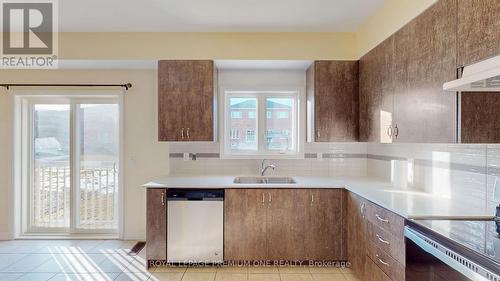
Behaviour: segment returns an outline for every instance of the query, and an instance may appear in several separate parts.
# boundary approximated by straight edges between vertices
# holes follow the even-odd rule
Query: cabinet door
[[[398,134],[392,139],[396,142],[427,142],[452,143],[456,141],[456,95],[442,90],[443,82],[455,79],[456,75],[456,0],[440,0],[404,27],[394,35],[395,44],[393,81],[394,87],[394,113],[393,124],[397,128]]]
[[[267,191],[267,199],[268,205],[267,222],[268,256],[268,260],[303,260],[306,255],[304,242],[307,235],[306,222],[307,224],[307,209],[309,202],[308,190],[303,189],[275,189]]]
[[[391,76],[393,72],[394,38],[395,37],[391,36],[361,58],[359,62],[359,78],[360,128],[360,141],[388,143],[392,142],[389,132],[393,119],[393,110],[394,106],[393,99],[393,93],[394,91]]]
[[[366,203],[364,199],[350,192],[349,191],[347,198],[347,258],[350,263],[355,274],[360,278],[364,276],[365,265],[365,261],[367,253],[366,240],[367,226],[365,213],[366,211]],[[370,278],[365,280],[371,280]]]
[[[158,68],[158,132],[160,141],[213,141],[214,137],[213,107],[215,98],[214,93],[214,68],[213,61],[203,60],[165,60],[159,61]]]
[[[493,93],[468,93],[461,93],[461,143],[500,143],[500,125],[498,121],[500,118],[500,112],[498,109],[500,106],[500,95]]]
[[[267,260],[267,255],[266,215],[267,209],[267,191],[262,189],[226,189],[225,193],[224,212],[224,256],[225,260]]]
[[[380,281],[393,281],[369,258],[367,257],[365,260],[364,276],[366,276],[361,280]],[[397,280],[400,281],[404,281],[404,279],[402,280]]]
[[[346,260],[346,245],[345,241],[346,235],[346,221],[345,214],[344,193],[343,189],[314,189],[308,191],[308,217],[306,225],[307,234],[305,242],[307,257],[308,260]]]
[[[213,61],[207,60],[199,61],[188,61],[184,63],[189,65],[189,75],[191,80],[189,90],[185,92],[183,96],[184,118],[184,125],[186,129],[186,137],[188,141],[214,141],[214,128],[213,109],[215,100],[214,87],[214,65]]]
[[[500,1],[494,0],[474,1],[476,0],[458,0],[458,66],[465,66],[500,54]],[[462,93],[461,100],[461,142],[466,143],[499,143],[500,139],[499,126],[497,121],[499,118],[498,108],[500,105],[500,99],[497,94],[485,93]]]
[[[185,109],[183,94],[189,90],[190,76],[189,77],[190,67],[181,61],[158,61],[158,135],[159,141],[183,141],[185,137],[183,130],[184,116],[186,108]]]
[[[458,0],[458,66],[465,66],[500,54],[500,1],[496,0]]]
[[[166,189],[155,189],[147,188],[147,222],[146,235],[147,239],[146,250],[147,260],[166,260],[167,246],[167,212]]]
[[[358,61],[317,61],[313,63],[314,71],[309,71],[308,75],[314,75],[313,79],[309,78],[309,83],[313,82],[314,84],[312,91],[314,95],[314,120],[315,136],[314,138],[316,142],[351,141],[357,141],[359,132],[358,128],[359,122],[359,114],[358,73]]]

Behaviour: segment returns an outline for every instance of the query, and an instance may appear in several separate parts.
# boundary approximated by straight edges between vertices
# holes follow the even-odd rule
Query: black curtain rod
[[[45,86],[52,87],[122,87],[126,89],[127,90],[131,88],[133,84],[129,83],[125,83],[127,84],[0,84],[0,87],[6,87],[4,88],[8,89],[11,87],[47,87]]]

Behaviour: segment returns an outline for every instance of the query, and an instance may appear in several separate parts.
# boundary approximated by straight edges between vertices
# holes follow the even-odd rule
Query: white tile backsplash
[[[268,160],[278,166],[274,171],[269,171],[267,175],[296,176],[371,177],[385,180],[400,188],[414,188],[434,194],[448,197],[456,201],[475,207],[487,207],[493,209],[499,202],[494,201],[495,178],[500,177],[500,145],[472,144],[448,144],[396,143],[390,144],[368,143],[305,143],[304,148],[305,152],[314,155],[325,155],[333,158],[280,159]],[[171,175],[255,175],[259,173],[261,160],[240,160],[199,157],[197,161],[185,161],[181,158],[170,158]],[[196,152],[201,153],[219,153],[219,143],[175,143],[170,146],[170,153]]]
[[[319,144],[305,144],[305,153],[324,154],[345,154],[346,158],[317,158],[295,159],[272,159],[268,161],[276,164],[277,168],[273,171],[268,171],[268,175],[305,176],[366,176],[366,143],[323,143]],[[181,158],[171,158],[170,163],[170,173],[174,175],[254,175],[259,173],[261,160],[205,158],[200,157],[195,161],[185,161]],[[219,153],[219,146],[211,145],[208,147],[198,144],[171,144],[170,153],[201,152]]]
[[[410,186],[434,194],[448,197],[457,202],[461,202],[470,206],[483,208],[486,206],[493,211],[494,206],[500,202],[494,202],[493,195],[496,176],[500,176],[500,145],[471,144],[387,144],[367,143],[367,150],[368,158],[367,163],[367,174],[374,177],[391,180],[395,186],[404,187]],[[411,178],[413,184],[405,184],[405,176]]]

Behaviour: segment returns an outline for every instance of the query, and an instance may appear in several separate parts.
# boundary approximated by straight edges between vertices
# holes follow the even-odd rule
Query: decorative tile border
[[[318,154],[316,153],[305,153],[304,156],[305,159],[316,159]]]
[[[326,159],[348,158],[367,158],[367,154],[363,154],[335,153],[322,153],[321,156]],[[195,153],[197,158],[220,158],[220,154],[218,153]],[[305,153],[304,156],[305,159],[317,159],[318,157],[318,153]],[[170,158],[182,158],[184,157],[183,153],[171,153],[169,154]],[[192,154],[194,153],[190,153],[190,157]]]
[[[323,153],[322,156],[322,158],[330,159],[345,158],[367,158],[367,154],[358,154],[336,153]]]
[[[218,153],[189,153],[190,157],[194,154],[196,154],[196,157],[199,158],[220,158],[220,154]],[[170,153],[169,156],[171,158],[183,158],[185,154],[181,153]]]
[[[414,164],[416,165],[461,171],[484,174],[496,175],[500,175],[500,167],[489,167],[458,163],[438,161],[434,161],[425,159],[413,159]],[[375,160],[386,161],[398,160],[399,161],[407,161],[411,159],[405,157],[369,154],[343,153],[322,153],[321,156],[325,159],[346,159],[363,158]],[[207,158],[216,159],[220,158],[220,153],[195,153],[197,158]],[[317,159],[319,153],[304,153],[304,159]],[[170,153],[170,158],[182,158],[184,157],[183,153]],[[190,157],[193,155],[190,152]]]
[[[392,156],[380,155],[371,154],[367,154],[366,157],[366,158],[376,160],[386,161],[397,160],[404,161],[408,160],[408,158]]]

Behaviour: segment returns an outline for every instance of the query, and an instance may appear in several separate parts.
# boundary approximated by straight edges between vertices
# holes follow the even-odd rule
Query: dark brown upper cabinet
[[[358,112],[359,108],[358,81],[358,61],[315,61],[307,71],[307,79],[308,127],[307,142],[328,142],[357,141],[359,138],[358,120],[359,116]]]
[[[393,78],[393,73],[394,37],[391,36],[361,58],[359,62],[359,101],[360,107],[359,111],[360,131],[360,140],[363,141],[387,143],[393,141],[389,135],[392,125],[394,101],[393,97],[394,93],[392,84]]]
[[[500,143],[500,112],[498,109],[500,106],[500,94],[496,93],[462,93],[461,96],[461,143]]]
[[[214,106],[216,99],[216,70],[214,66],[214,62],[210,60],[162,60],[158,62],[158,133],[159,141],[215,141]]]
[[[489,58],[500,54],[500,1],[494,0],[485,0],[481,1],[469,0],[458,0],[458,67],[466,66]],[[468,93],[461,93],[460,106],[461,111],[460,114],[460,142],[465,143],[500,143],[500,116],[498,109],[500,106],[500,96],[495,93]]]
[[[500,1],[496,0],[458,0],[458,62],[458,66],[464,66],[472,64],[500,54]]]
[[[455,94],[442,90],[443,83],[451,80],[456,79],[456,0],[440,0],[412,21],[395,35],[394,74],[394,114],[393,125],[395,129],[393,141],[401,142],[451,143],[456,142],[456,134],[457,98]]]
[[[456,95],[443,91],[442,86],[444,82],[456,79],[456,0],[440,0],[420,15],[365,55],[360,60],[360,137],[361,141],[388,143],[393,142],[411,142],[444,143],[456,142]]]

